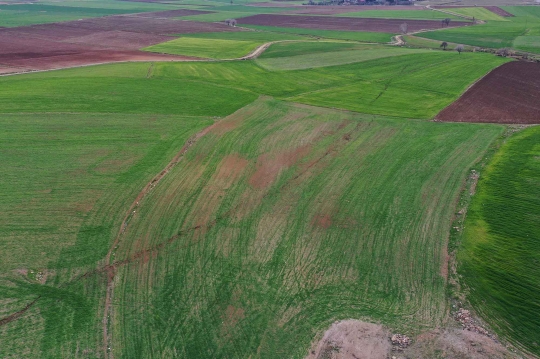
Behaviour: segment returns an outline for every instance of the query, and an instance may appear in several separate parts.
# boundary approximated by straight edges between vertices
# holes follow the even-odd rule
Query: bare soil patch
[[[60,23],[0,29],[0,70],[1,74],[38,70],[44,70],[112,62],[133,61],[179,61],[196,59],[192,57],[156,54],[139,51],[140,48],[171,40],[171,34],[225,31],[239,31],[238,29],[221,24],[174,20],[166,18],[180,14],[185,10],[173,10],[163,12],[149,13],[142,16],[124,15],[74,21]]]
[[[327,15],[341,14],[343,13],[356,12],[372,10],[422,10],[422,7],[414,6],[398,6],[400,5],[393,6],[377,5],[375,6],[304,6],[300,9],[287,12],[287,14],[304,14]]]
[[[238,23],[242,25],[248,24],[253,25],[267,26],[290,27],[316,29],[346,31],[396,32],[398,32],[403,19],[385,19],[363,18],[332,17],[320,16],[304,16],[269,14],[261,14],[238,19]],[[409,31],[415,31],[437,29],[441,27],[440,21],[422,20],[407,20],[408,27]],[[454,27],[472,25],[468,22],[452,21],[449,27]]]
[[[439,121],[454,122],[510,123],[521,124],[540,124],[540,68],[540,64],[527,62],[516,62],[507,63],[495,69],[466,91],[459,99],[439,113],[435,119]]]
[[[309,354],[305,359],[387,359],[391,349],[391,344],[389,340],[389,332],[380,325],[350,319],[335,323],[325,332],[323,337],[318,343],[314,343]]]

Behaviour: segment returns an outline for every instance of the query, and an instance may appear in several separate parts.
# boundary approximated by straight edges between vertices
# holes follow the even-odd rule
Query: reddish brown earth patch
[[[540,63],[516,62],[507,63],[492,71],[468,90],[455,102],[439,113],[435,119],[439,121],[454,122],[476,122],[499,123],[534,124],[540,123]]]
[[[219,179],[237,178],[243,171],[248,164],[248,160],[239,156],[237,153],[233,155],[229,155],[224,158],[221,162],[221,164],[218,170],[217,177]]]
[[[384,32],[394,33],[399,31],[399,27],[403,23],[403,19],[384,19],[362,18],[333,17],[319,16],[300,16],[269,14],[261,14],[238,19],[238,23],[242,25],[248,24],[253,25],[267,26],[288,27],[330,30],[349,31],[361,31]],[[417,31],[422,30],[437,29],[441,27],[440,21],[422,20],[407,20],[408,27],[409,31]],[[450,25],[452,27],[471,25],[471,23],[467,22],[452,21]]]
[[[135,15],[123,15],[50,24],[0,29],[0,73],[12,73],[36,70],[44,70],[112,62],[133,61],[174,61],[195,59],[192,57],[156,54],[140,51],[138,49],[173,39],[170,34],[225,31],[238,31],[238,29],[221,24],[196,22],[167,19],[166,16],[176,16],[179,12],[171,11],[145,14],[141,16]]]
[[[328,15],[340,14],[344,13],[365,11],[372,10],[422,10],[422,7],[414,6],[386,6],[382,5],[374,6],[318,6],[304,6],[300,9],[287,12],[287,14],[305,14]]]
[[[332,219],[330,215],[326,214],[327,215],[316,215],[313,219],[312,224],[317,227],[323,228],[324,229],[328,229],[332,224]]]
[[[311,146],[305,145],[295,149],[279,153],[266,153],[258,157],[256,166],[256,170],[249,180],[249,184],[254,188],[263,189],[271,185],[276,179],[281,171],[291,166],[309,153]]]

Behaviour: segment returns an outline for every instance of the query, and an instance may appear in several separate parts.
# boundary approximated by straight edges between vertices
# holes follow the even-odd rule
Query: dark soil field
[[[540,124],[540,64],[525,62],[509,62],[494,70],[474,85],[456,101],[437,115],[436,120],[451,122],[478,122],[501,123],[532,124]]]
[[[287,12],[289,14],[303,14],[326,15],[330,15],[346,13],[351,12],[355,12],[373,10],[423,10],[423,7],[407,6],[384,6],[379,6],[304,6],[300,9]]]
[[[52,24],[0,29],[0,74],[78,66],[109,62],[134,61],[158,61],[192,59],[184,56],[162,55],[140,51],[138,49],[170,40],[171,34],[186,33],[230,31],[239,30],[222,24],[184,21],[168,19],[166,17],[179,16],[189,10],[173,10],[171,11],[125,16],[113,16]]]
[[[266,26],[289,27],[316,29],[350,31],[392,32],[397,33],[404,20],[400,19],[383,19],[361,18],[333,17],[316,16],[318,17],[306,16],[280,15],[261,14],[238,19],[239,25],[255,25]],[[420,20],[407,20],[408,27],[409,31],[415,31],[433,29],[437,29],[441,27],[440,21]],[[451,27],[470,25],[471,23],[466,22],[452,21]]]

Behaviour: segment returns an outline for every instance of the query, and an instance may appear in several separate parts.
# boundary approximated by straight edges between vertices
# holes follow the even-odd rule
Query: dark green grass
[[[416,36],[442,41],[447,41],[455,43],[460,43],[475,46],[491,48],[514,48],[520,50],[536,53],[540,53],[540,42],[538,42],[536,37],[540,30],[540,8],[528,6],[516,7],[504,7],[504,9],[516,15],[515,17],[508,17],[504,19],[508,21],[489,21],[485,24],[452,29],[435,31],[417,34]],[[527,36],[536,36],[528,42]]]
[[[391,41],[392,34],[388,33],[372,32],[341,31],[312,29],[292,28],[267,26],[247,25],[243,25],[241,26],[265,31],[285,33],[290,33],[311,36],[319,38],[323,38],[369,42],[385,43]]]
[[[468,211],[462,247],[459,253],[459,271],[463,276],[463,280],[469,290],[468,298],[473,306],[492,327],[506,338],[536,355],[540,354],[540,176],[540,128],[534,127],[512,136],[500,149],[481,175],[476,194]]]

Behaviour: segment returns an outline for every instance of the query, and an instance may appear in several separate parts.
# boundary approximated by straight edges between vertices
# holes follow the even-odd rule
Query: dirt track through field
[[[333,17],[327,16],[299,16],[291,15],[261,14],[238,19],[239,25],[253,25],[266,26],[289,27],[327,30],[350,31],[361,31],[382,32],[397,33],[403,23],[403,19],[384,19],[362,18]],[[441,22],[428,20],[407,20],[408,30],[411,32],[422,30],[429,30],[441,28]],[[449,27],[455,27],[473,25],[469,22],[452,21]]]
[[[476,122],[499,123],[532,124],[540,124],[540,64],[527,62],[519,62],[515,61],[504,64],[491,72],[471,87],[456,101],[439,113],[435,119],[439,121],[452,122]]]

